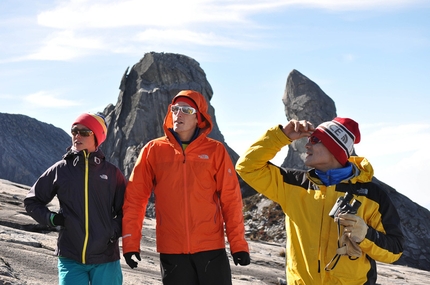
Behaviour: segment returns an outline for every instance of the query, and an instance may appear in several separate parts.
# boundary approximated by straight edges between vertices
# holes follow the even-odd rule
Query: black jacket
[[[126,183],[124,176],[118,168],[105,160],[103,153],[99,150],[89,154],[85,151],[76,152],[69,150],[62,159],[49,168],[43,173],[32,187],[24,201],[26,210],[38,223],[53,226],[50,220],[51,212],[46,205],[57,195],[60,205],[60,211],[65,217],[65,226],[61,228],[58,239],[56,252],[58,256],[66,257],[85,264],[96,264],[114,261],[120,259],[118,239],[121,235],[122,223],[122,208]]]

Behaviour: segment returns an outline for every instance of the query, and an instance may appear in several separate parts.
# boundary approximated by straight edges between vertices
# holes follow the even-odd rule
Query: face
[[[325,172],[331,169],[337,168],[341,168],[342,166],[325,146],[317,139],[313,139],[316,138],[311,136],[308,142],[305,146],[307,151],[306,152],[307,155],[304,162],[306,166],[320,170]]]
[[[89,152],[94,152],[96,148],[95,139],[94,133],[88,129],[88,128],[83,125],[79,124],[72,126],[72,142],[73,148],[79,151],[86,149]]]
[[[192,114],[184,114],[181,110],[172,111],[173,126],[173,130],[177,133],[182,141],[189,141],[192,137],[194,133],[197,126],[198,121],[196,113]],[[187,107],[191,107],[187,103],[183,102],[178,102],[172,106]]]

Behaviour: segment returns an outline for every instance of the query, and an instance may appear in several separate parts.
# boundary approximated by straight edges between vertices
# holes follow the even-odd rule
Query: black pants
[[[160,262],[162,281],[164,285],[232,285],[230,264],[225,249],[219,249],[191,254],[160,254]]]

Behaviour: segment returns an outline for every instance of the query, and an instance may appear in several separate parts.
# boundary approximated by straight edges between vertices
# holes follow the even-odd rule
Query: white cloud
[[[9,94],[0,94],[0,99],[13,100],[14,98],[15,97]]]
[[[73,31],[62,31],[51,34],[48,39],[43,42],[42,46],[39,50],[34,53],[27,56],[28,59],[43,60],[63,60],[67,61],[81,56],[86,54],[92,50],[99,50],[103,48],[103,45],[100,39],[98,39],[94,36],[76,36]]]
[[[420,123],[415,124],[391,125],[386,124],[382,125],[378,124],[373,126],[365,125],[360,126],[362,134],[362,141],[354,147],[359,155],[362,153],[371,157],[381,157],[389,155],[396,155],[408,153],[422,149],[422,145],[418,142],[430,141],[430,124]],[[406,141],[406,140],[411,143],[407,144],[402,143]]]
[[[116,28],[121,27],[139,26],[154,27],[168,27],[172,26],[179,27],[186,25],[207,22],[230,23],[243,21],[243,11],[231,9],[227,1],[203,1],[193,0],[173,1],[169,0],[149,1],[132,0],[126,1],[73,1],[63,2],[58,6],[50,10],[42,12],[38,15],[38,23],[43,26],[60,29]]]
[[[394,188],[415,202],[430,209],[430,196],[424,191],[427,191],[423,185],[423,178],[427,176],[428,161],[430,161],[430,153],[423,151],[423,143],[430,141],[430,124],[422,123],[397,125],[390,123],[380,123],[372,125],[361,124],[362,141],[355,146],[358,155],[366,157],[370,162],[374,169],[375,177]]]
[[[46,93],[48,92],[41,91],[39,92],[28,95],[24,97],[24,102],[28,103],[29,104],[33,106],[31,107],[54,108],[62,108],[81,105],[80,102],[69,100],[61,99],[57,98],[57,95]]]
[[[379,161],[377,160],[372,164],[375,168],[375,176],[380,180],[389,185],[415,202],[430,209],[430,195],[428,195],[428,190],[425,186],[425,178],[428,174],[428,161],[430,161],[430,153],[421,150],[417,150],[405,156],[397,155],[391,159],[392,163],[388,164],[384,161]],[[378,167],[380,163],[382,167]]]
[[[200,46],[220,46],[247,49],[253,46],[261,45],[261,39],[255,38],[258,29],[264,29],[251,17],[254,15],[281,11],[290,7],[303,7],[330,10],[351,10],[392,8],[420,4],[423,0],[276,0],[272,1],[262,0],[226,0],[222,1],[208,0],[189,0],[175,1],[169,0],[147,1],[133,0],[123,1],[101,0],[71,0],[60,1],[58,5],[49,10],[40,12],[37,16],[37,23],[42,27],[57,29],[57,31],[47,37],[38,51],[28,57],[39,60],[69,60],[90,54],[103,49],[111,52],[130,53],[135,53],[135,48],[130,47],[130,41],[146,41],[146,46],[151,47],[166,46],[166,41],[170,46],[190,43]],[[355,58],[348,54],[344,59],[349,61]]]
[[[385,9],[398,9],[403,7],[423,4],[426,2],[423,0],[306,0],[302,1],[302,0],[293,1],[285,0],[287,1],[280,1],[285,3],[285,2],[297,4],[301,6],[314,7],[330,10],[338,11],[355,10]]]
[[[252,14],[266,13],[294,6],[317,8],[328,10],[352,10],[397,8],[425,3],[423,0],[277,0],[273,1],[261,0],[226,0],[222,1],[208,0],[184,0],[180,1],[168,0],[149,1],[133,0],[123,1],[89,0],[71,0],[69,1],[61,1],[59,5],[50,10],[41,12],[37,17],[38,23],[42,26],[60,29],[75,29],[133,27],[183,27],[187,25],[194,25],[200,23],[217,23],[221,25],[236,23],[245,23],[250,21],[246,18]]]
[[[355,55],[351,54],[344,54],[343,53],[342,58],[344,62],[349,62],[347,63],[355,61],[356,58]]]
[[[189,30],[175,30],[171,29],[165,30],[148,29],[143,32],[139,33],[136,37],[136,41],[149,42],[161,42],[170,41],[173,43],[181,44],[185,43],[194,44],[202,46],[215,46],[234,47],[245,46],[245,42],[217,35],[211,32],[207,33],[194,32]],[[250,42],[247,46],[251,46]]]

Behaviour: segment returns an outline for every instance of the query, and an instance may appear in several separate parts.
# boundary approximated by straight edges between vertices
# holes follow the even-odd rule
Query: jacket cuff
[[[282,125],[278,125],[278,128],[276,130],[276,135],[280,142],[284,145],[288,145],[292,143],[293,142],[283,131],[283,127]]]
[[[376,241],[379,237],[379,232],[374,229],[368,225],[367,234],[366,232],[365,239],[367,239],[371,241]]]

